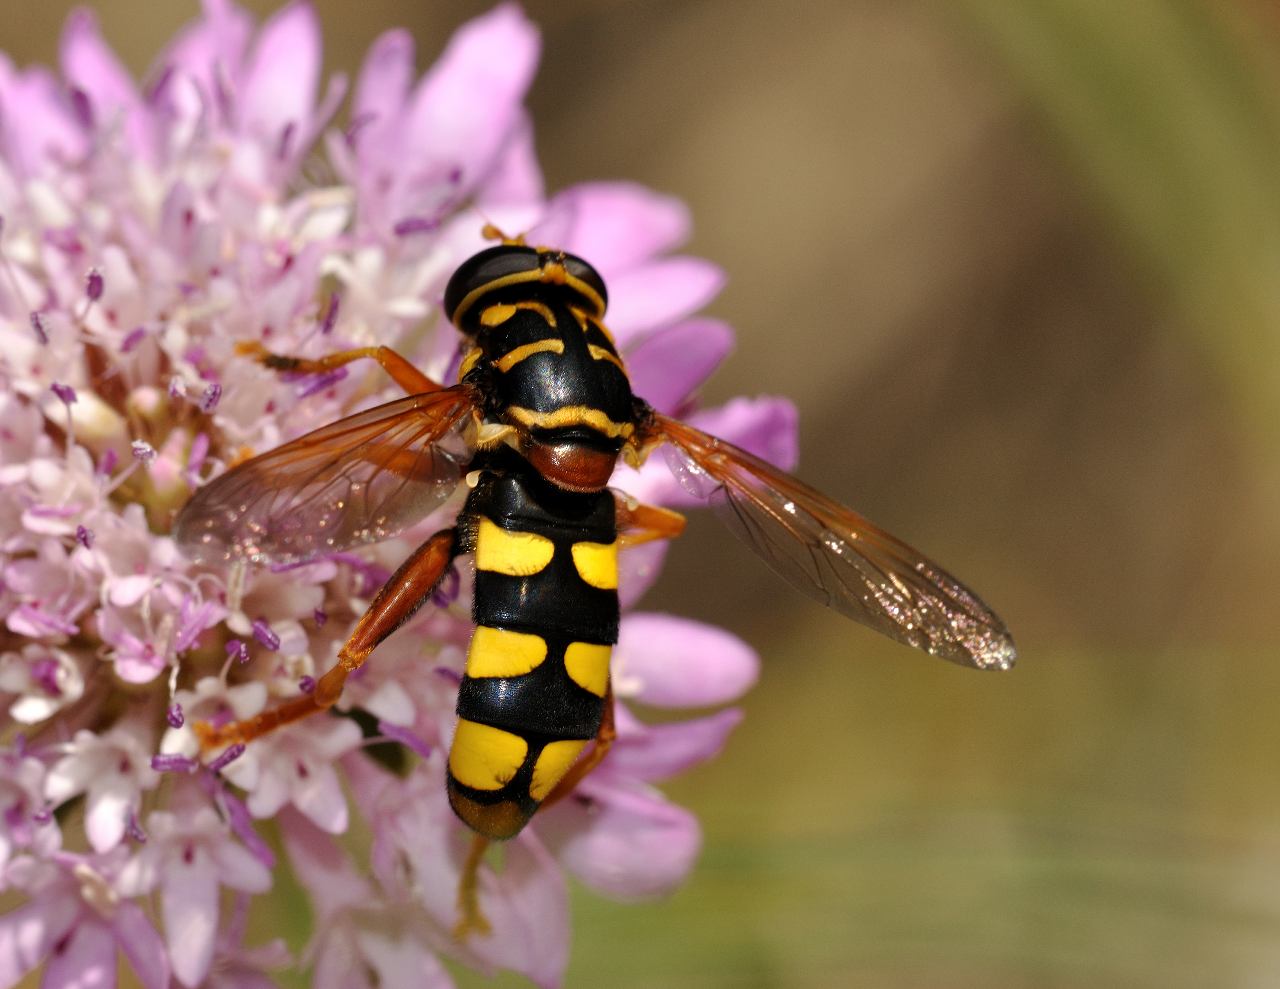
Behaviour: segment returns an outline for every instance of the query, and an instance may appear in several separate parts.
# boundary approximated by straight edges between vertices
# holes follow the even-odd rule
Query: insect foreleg
[[[657,539],[672,539],[682,534],[687,521],[682,514],[668,509],[634,502],[615,494],[617,505],[617,524],[620,534],[621,549]]]
[[[247,341],[236,344],[237,353],[252,357],[265,366],[277,371],[316,374],[327,372],[361,359],[373,359],[410,395],[440,390],[443,386],[419,371],[409,360],[390,348],[383,346],[359,348],[333,353],[320,358],[304,358],[275,354],[256,341]]]
[[[277,728],[331,707],[340,696],[347,677],[361,666],[375,647],[409,619],[427,599],[456,554],[457,532],[451,528],[436,533],[412,554],[380,590],[340,650],[337,663],[318,680],[313,691],[248,719],[218,726],[198,721],[194,727],[203,750],[211,750],[237,743],[246,743]]]

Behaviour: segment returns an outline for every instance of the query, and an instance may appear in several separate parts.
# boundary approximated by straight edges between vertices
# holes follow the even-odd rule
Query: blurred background
[[[688,886],[661,904],[618,905],[577,890],[570,987],[881,987],[1272,986],[1280,984],[1280,677],[1275,630],[1280,558],[1280,14],[1264,0],[958,1],[820,0],[786,7],[762,0],[529,0],[544,35],[544,59],[530,100],[549,189],[592,178],[631,178],[684,199],[696,222],[689,250],[723,264],[731,281],[711,310],[738,328],[739,350],[705,392],[709,403],[742,393],[787,393],[801,407],[803,477],[927,551],[981,591],[1015,630],[1022,661],[1012,674],[976,674],[911,653],[792,595],[709,518],[695,518],[647,603],[732,627],[761,651],[765,671],[724,757],[666,788],[703,819],[706,850]],[[375,35],[396,24],[415,30],[423,67],[481,3],[318,0],[331,67],[352,72]],[[139,73],[196,4],[99,0],[105,34]],[[53,62],[68,0],[7,8],[0,44],[18,62]]]

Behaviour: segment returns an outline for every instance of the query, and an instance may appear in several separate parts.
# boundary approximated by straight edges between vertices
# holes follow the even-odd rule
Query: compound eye
[[[599,302],[598,311],[593,314],[598,318],[603,317],[608,301],[608,296],[604,281],[597,271],[587,262],[576,255],[566,254],[564,258],[564,266],[569,275],[585,284],[598,298]]]
[[[452,276],[445,290],[444,307],[449,320],[465,331],[473,332],[475,328],[466,326],[468,315],[477,310],[475,305],[490,285],[496,287],[511,276],[538,270],[541,264],[537,250],[522,245],[502,244],[481,251],[463,263]]]

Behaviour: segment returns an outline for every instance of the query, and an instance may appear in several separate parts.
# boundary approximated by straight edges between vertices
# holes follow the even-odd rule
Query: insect
[[[427,600],[456,556],[475,553],[474,632],[457,701],[458,722],[448,761],[447,785],[452,809],[476,834],[459,893],[460,931],[486,927],[478,905],[477,870],[487,842],[515,836],[539,808],[564,797],[606,756],[614,736],[609,660],[618,632],[618,551],[626,545],[680,534],[685,520],[675,512],[636,503],[607,487],[619,459],[637,468],[658,445],[670,445],[685,479],[771,568],[808,596],[901,642],[978,669],[1008,669],[1016,655],[1007,627],[980,599],[940,567],[867,520],[742,449],[659,413],[632,392],[622,357],[603,322],[608,296],[601,276],[580,257],[487,232],[497,243],[465,261],[448,283],[443,306],[466,344],[456,384],[446,388],[385,346],[353,349],[314,360],[276,355],[253,343],[240,348],[276,370],[321,373],[360,359],[374,359],[409,396],[347,417],[234,467],[196,492],[175,520],[176,538],[199,561],[293,562],[394,535],[441,506],[464,478],[471,487],[455,524],[427,538],[379,592],[313,690],[238,723],[196,726],[206,751],[245,741],[334,705],[348,676]]]

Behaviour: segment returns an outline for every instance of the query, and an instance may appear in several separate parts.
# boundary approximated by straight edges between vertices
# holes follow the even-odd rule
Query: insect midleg
[[[626,548],[657,539],[671,539],[680,536],[686,525],[686,518],[680,513],[660,507],[637,503],[629,503],[623,498],[615,496],[617,503],[617,523],[620,534],[620,548]]]
[[[313,691],[247,719],[219,726],[197,721],[194,727],[202,748],[206,751],[237,743],[246,743],[277,728],[331,707],[339,698],[347,677],[361,666],[375,647],[411,617],[429,596],[456,554],[457,532],[451,527],[436,533],[414,552],[380,590],[340,650],[337,663],[319,678]]]
[[[236,352],[252,357],[268,368],[282,372],[321,373],[332,370],[361,359],[373,359],[409,394],[413,395],[442,389],[442,385],[421,372],[407,359],[392,349],[384,346],[358,348],[333,353],[320,358],[304,358],[277,354],[269,351],[258,341],[243,341],[236,344]]]

